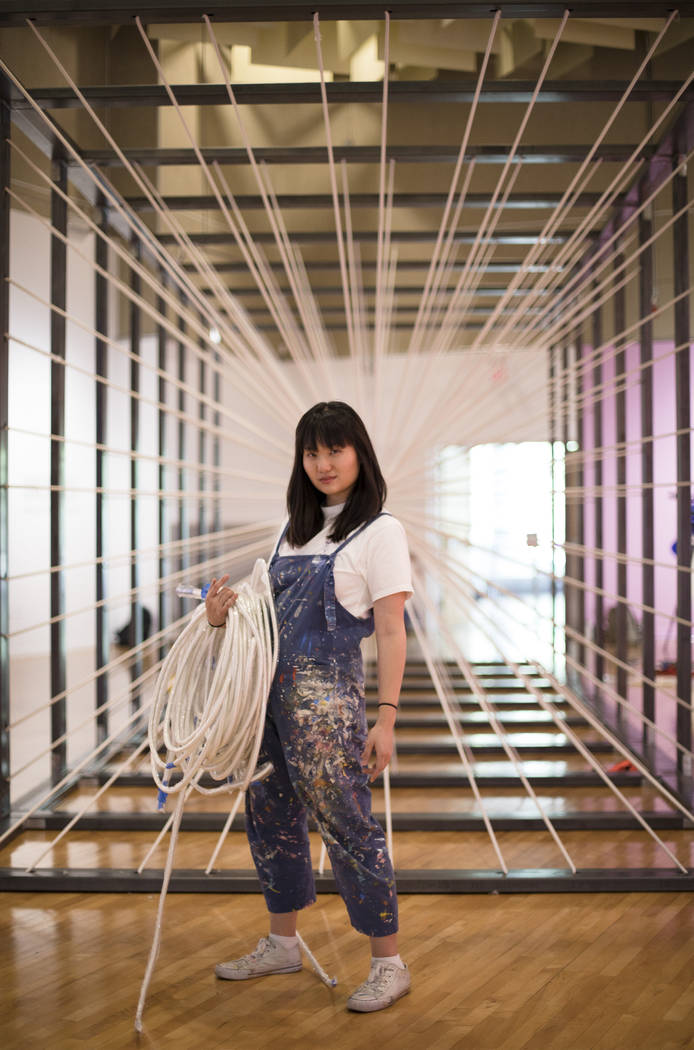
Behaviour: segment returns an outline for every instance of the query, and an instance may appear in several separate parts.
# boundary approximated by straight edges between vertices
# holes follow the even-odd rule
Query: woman
[[[273,773],[247,791],[246,824],[250,846],[270,916],[270,933],[251,954],[216,967],[217,976],[233,980],[299,970],[302,965],[296,934],[297,911],[316,901],[307,827],[307,813],[315,819],[329,854],[335,880],[354,928],[370,938],[372,958],[369,976],[348,1000],[348,1008],[362,1012],[384,1009],[409,991],[410,976],[397,951],[397,898],[393,871],[382,830],[371,814],[371,795],[368,785],[389,763],[406,650],[404,603],[411,593],[410,565],[404,530],[397,520],[382,510],[387,488],[361,417],[343,402],[323,402],[308,410],[297,425],[294,463],[287,494],[289,518],[269,566],[279,626],[279,662],[271,690],[260,762],[273,762]],[[367,734],[360,641],[376,630],[379,699],[377,722]],[[221,628],[236,597],[224,578],[211,584],[206,600],[209,624]]]

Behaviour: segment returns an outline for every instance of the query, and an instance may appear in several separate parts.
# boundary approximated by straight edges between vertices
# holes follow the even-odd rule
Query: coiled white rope
[[[265,562],[259,558],[250,577],[234,587],[239,597],[228,613],[225,630],[209,627],[204,603],[199,606],[164,660],[155,689],[148,730],[152,771],[162,802],[169,795],[178,795],[151,950],[140,993],[135,1022],[136,1031],[142,1031],[142,1017],[147,991],[160,948],[164,905],[173,866],[175,848],[185,801],[193,789],[208,794],[239,790],[239,800],[251,781],[264,778],[273,769],[270,762],[257,769],[269,692],[277,662],[278,631],[270,582]],[[321,968],[300,938],[300,945],[323,981],[329,986],[336,984]],[[208,773],[219,785],[204,788],[199,781]],[[197,598],[203,593],[192,588],[180,588],[180,592]],[[166,759],[158,753],[163,743]],[[175,769],[176,781],[170,782]]]
[[[149,742],[153,777],[160,790],[168,795],[181,792],[191,785],[206,795],[246,787],[251,780],[268,774],[270,765],[256,772],[268,695],[277,660],[277,627],[266,564],[258,558],[250,580],[238,584],[238,599],[228,614],[226,630],[209,627],[204,604],[200,605],[164,660],[156,686],[149,723]],[[203,788],[199,780],[207,773],[220,784]],[[180,772],[174,785],[168,775],[174,767]],[[162,742],[166,751],[165,760],[158,752]]]
[[[269,763],[256,770],[268,697],[277,661],[278,632],[267,566],[258,558],[251,577],[237,585],[238,599],[227,615],[226,629],[212,629],[207,622],[205,605],[201,603],[167,655],[158,677],[148,728],[152,772],[162,800],[171,793],[179,796],[174,818],[151,950],[138,1004],[134,1028],[141,1032],[144,1003],[160,947],[164,905],[173,865],[176,842],[185,800],[193,788],[208,794],[246,788],[251,781],[266,776],[273,767]],[[213,787],[202,787],[199,780],[207,773],[220,784]],[[169,781],[174,768],[179,772],[175,784]],[[166,750],[166,760],[158,754],[162,742]],[[190,595],[201,597],[203,593],[190,589]]]

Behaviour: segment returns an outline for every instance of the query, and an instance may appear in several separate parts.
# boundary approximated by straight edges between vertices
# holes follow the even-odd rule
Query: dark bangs
[[[385,500],[387,488],[370,439],[362,420],[354,410],[343,401],[321,402],[307,411],[296,427],[294,462],[287,493],[287,505],[289,516],[287,539],[292,547],[301,547],[323,528],[323,496],[312,484],[302,467],[304,450],[316,450],[319,444],[328,447],[342,447],[350,445],[355,448],[360,468],[358,478],[342,511],[335,520],[329,538],[337,542],[346,538],[353,530],[379,513]]]
[[[308,419],[304,415],[297,428],[297,446],[300,442],[302,455],[305,450],[315,451],[319,444],[329,447],[342,447],[353,444],[350,428],[341,413],[326,413],[313,414]]]

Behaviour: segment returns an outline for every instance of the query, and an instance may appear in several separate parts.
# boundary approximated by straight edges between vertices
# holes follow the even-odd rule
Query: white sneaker
[[[264,975],[290,973],[302,969],[302,961],[298,942],[294,947],[287,949],[267,938],[261,938],[255,950],[240,958],[224,963],[216,964],[214,973],[221,978],[231,980],[243,980]]]
[[[407,967],[401,968],[393,963],[383,962],[373,957],[368,978],[357,988],[347,1001],[348,1009],[360,1012],[369,1012],[381,1010],[391,1005],[398,999],[410,991],[410,973]]]

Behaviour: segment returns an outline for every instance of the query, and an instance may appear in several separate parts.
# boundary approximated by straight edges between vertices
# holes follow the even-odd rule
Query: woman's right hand
[[[237,593],[230,588],[224,586],[229,578],[228,573],[219,580],[213,579],[211,583],[205,600],[208,623],[214,627],[221,627],[225,625],[228,612],[234,605],[238,597]]]

